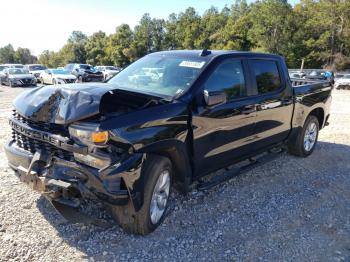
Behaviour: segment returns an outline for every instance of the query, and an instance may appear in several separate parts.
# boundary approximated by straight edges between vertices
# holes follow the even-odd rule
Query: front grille
[[[68,83],[74,83],[75,81],[75,79],[65,79],[65,82]]]
[[[60,149],[49,143],[34,139],[30,137],[24,135],[20,133],[16,130],[12,128],[12,138],[15,142],[18,147],[34,154],[35,152],[40,150],[45,152],[48,154],[52,154],[60,158],[67,160],[73,160],[73,153],[71,152]],[[67,130],[62,126],[56,124],[52,124],[41,122],[36,122],[29,120],[25,118],[19,114],[14,110],[13,114],[13,118],[27,125],[32,128],[43,131],[48,132],[52,134],[58,134],[64,136],[68,134],[68,130]]]
[[[12,114],[14,119],[19,121],[35,129],[47,132],[54,134],[57,134],[65,137],[69,136],[69,133],[67,128],[66,128],[62,125],[55,124],[43,122],[36,122],[23,117],[15,110],[13,110],[13,114]]]
[[[31,84],[32,83],[32,79],[21,79],[20,81],[24,84]]]

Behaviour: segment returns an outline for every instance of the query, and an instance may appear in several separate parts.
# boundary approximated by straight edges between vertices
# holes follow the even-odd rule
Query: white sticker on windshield
[[[179,65],[179,66],[186,67],[197,68],[199,69],[203,67],[205,63],[205,62],[188,61],[182,61]]]

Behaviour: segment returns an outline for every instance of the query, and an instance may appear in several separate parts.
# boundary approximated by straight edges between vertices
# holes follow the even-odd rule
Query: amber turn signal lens
[[[105,131],[101,132],[92,132],[91,137],[92,142],[97,143],[101,143],[99,144],[103,143],[102,144],[107,142],[108,140],[108,131]]]

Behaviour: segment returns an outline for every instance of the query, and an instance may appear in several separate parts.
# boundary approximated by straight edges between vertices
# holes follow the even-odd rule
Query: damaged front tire
[[[138,234],[145,235],[150,233],[156,229],[161,224],[164,219],[168,205],[168,201],[170,193],[172,172],[172,165],[170,160],[166,157],[155,155],[149,155],[146,160],[143,167],[142,173],[145,182],[144,189],[144,202],[142,208],[136,213],[131,200],[129,200],[128,204],[124,206],[111,206],[111,211],[113,216],[121,227],[126,231],[133,234]]]

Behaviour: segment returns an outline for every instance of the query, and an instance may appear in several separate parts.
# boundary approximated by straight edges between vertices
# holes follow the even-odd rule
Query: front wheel
[[[142,207],[138,212],[134,212],[131,200],[129,202],[126,206],[111,206],[111,210],[112,214],[120,226],[126,231],[130,233],[145,235],[150,233],[156,229],[161,224],[164,219],[168,205],[168,201],[170,193],[172,170],[172,165],[170,160],[166,157],[154,155],[149,155],[143,167],[142,173],[145,182],[144,187],[144,203]]]
[[[318,137],[319,129],[319,123],[317,117],[313,115],[310,115],[306,120],[302,130],[301,131],[300,130],[295,143],[289,146],[289,151],[290,153],[298,156],[305,157],[309,156],[313,151],[316,145]]]

